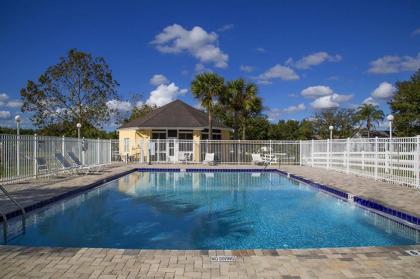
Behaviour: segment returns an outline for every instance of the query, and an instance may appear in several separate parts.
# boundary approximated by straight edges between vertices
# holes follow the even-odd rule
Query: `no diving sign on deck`
[[[236,256],[212,256],[211,255],[210,260],[213,262],[236,262]]]

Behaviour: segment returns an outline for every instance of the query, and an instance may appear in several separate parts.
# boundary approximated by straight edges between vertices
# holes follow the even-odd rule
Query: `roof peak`
[[[188,128],[204,128],[208,127],[208,115],[204,112],[194,107],[179,99],[173,101],[155,109],[142,117],[137,118],[121,126],[120,128],[173,128],[177,127]],[[229,128],[216,120],[213,123],[214,128],[224,129]]]

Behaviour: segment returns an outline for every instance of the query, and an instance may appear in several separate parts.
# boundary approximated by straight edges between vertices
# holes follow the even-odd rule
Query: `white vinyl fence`
[[[4,183],[14,181],[56,173],[64,170],[56,158],[56,154],[61,154],[68,159],[68,152],[73,152],[83,165],[93,165],[108,164],[117,159],[118,153],[118,149],[112,150],[118,147],[118,141],[95,139],[83,139],[60,137],[54,137],[22,135],[0,135],[0,183]],[[44,161],[46,165],[40,166],[38,162]]]
[[[327,140],[301,141],[301,164],[304,165],[323,168],[330,169],[386,181],[420,188],[419,172],[420,152],[420,136],[415,137],[401,138],[371,138]]]
[[[147,163],[202,163],[207,153],[214,153],[216,163],[225,164],[252,164],[252,154],[258,154],[265,160],[273,165],[303,165],[340,171],[390,182],[412,186],[420,188],[420,136],[407,138],[372,138],[325,140],[293,141],[285,141],[217,140],[182,140],[174,139],[126,141],[127,139],[116,140],[84,139],[56,137],[0,135],[0,183],[4,183],[61,171],[62,167],[56,159],[54,154],[61,153],[66,157],[67,152],[71,151],[86,165],[108,164],[115,161]],[[39,169],[36,158],[44,158],[47,163],[47,169]]]
[[[125,152],[131,154],[130,161],[142,162],[165,163],[176,163],[180,162],[195,163],[199,163],[203,161],[206,153],[215,153],[215,162],[219,163],[234,164],[252,164],[252,154],[256,153],[261,155],[263,159],[272,164],[299,164],[299,141],[273,141],[223,140],[190,140],[164,139],[162,140],[139,140],[129,147],[125,146]]]

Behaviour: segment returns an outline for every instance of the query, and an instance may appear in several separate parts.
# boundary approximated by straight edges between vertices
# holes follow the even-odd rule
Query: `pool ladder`
[[[15,200],[5,188],[1,185],[0,186],[0,190],[4,193],[6,197],[10,200],[18,207],[21,212],[22,220],[22,229],[23,233],[25,233],[26,227],[26,212],[24,208],[20,204],[20,203]],[[2,215],[3,231],[3,235],[4,241],[3,241],[6,245],[8,238],[8,228],[7,215],[2,212],[0,212],[1,217]]]

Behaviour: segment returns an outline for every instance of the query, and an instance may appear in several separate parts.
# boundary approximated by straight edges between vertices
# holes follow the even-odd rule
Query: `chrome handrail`
[[[26,212],[25,210],[10,194],[1,184],[0,186],[0,190],[2,190],[5,195],[19,208],[22,214],[22,225],[23,231],[25,234],[26,226]]]

